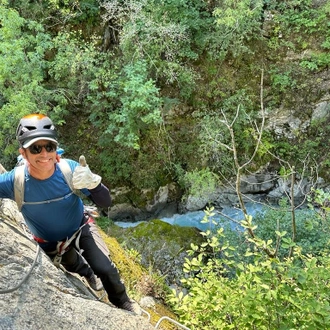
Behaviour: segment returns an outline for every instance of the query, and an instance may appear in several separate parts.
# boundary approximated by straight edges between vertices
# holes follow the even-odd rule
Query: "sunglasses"
[[[56,151],[57,147],[58,146],[54,143],[50,142],[48,144],[44,145],[42,145],[34,144],[29,147],[28,148],[31,154],[39,154],[41,153],[43,148],[45,148],[45,149],[48,153]]]

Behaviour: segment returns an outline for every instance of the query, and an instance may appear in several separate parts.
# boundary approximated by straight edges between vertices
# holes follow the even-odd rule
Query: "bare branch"
[[[261,125],[259,129],[257,125],[255,122],[256,129],[258,133],[256,145],[253,153],[249,160],[244,164],[240,167],[244,168],[252,162],[256,155],[260,147],[262,137],[265,123],[265,114],[263,100],[263,86],[264,72],[262,68],[261,72],[260,91],[260,100],[261,120]]]

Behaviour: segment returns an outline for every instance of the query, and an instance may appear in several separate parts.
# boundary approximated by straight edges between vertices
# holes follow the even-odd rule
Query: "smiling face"
[[[51,148],[48,140],[39,140],[31,146],[27,148],[20,148],[19,150],[24,159],[26,160],[29,172],[34,178],[41,179],[47,179],[53,174],[55,169],[54,164],[58,162],[59,158],[56,152],[56,143],[54,148]],[[41,153],[35,153],[38,148]],[[42,148],[35,147],[37,146],[42,146]]]

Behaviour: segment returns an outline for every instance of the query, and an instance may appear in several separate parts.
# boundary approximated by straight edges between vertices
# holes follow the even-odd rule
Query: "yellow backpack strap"
[[[14,195],[15,201],[17,205],[19,211],[21,211],[22,205],[23,205],[24,193],[25,170],[25,166],[23,165],[22,165],[15,168],[14,179]]]

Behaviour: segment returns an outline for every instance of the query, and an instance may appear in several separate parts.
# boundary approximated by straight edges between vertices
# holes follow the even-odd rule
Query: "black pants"
[[[102,239],[94,222],[92,222],[87,224],[83,227],[79,241],[79,245],[82,256],[78,252],[75,245],[75,239],[72,243],[69,250],[63,254],[61,263],[67,271],[77,273],[82,276],[90,276],[93,272],[100,278],[107,293],[110,302],[117,306],[119,306],[129,299],[127,295],[125,287],[121,280],[117,269],[115,265],[109,258],[109,252],[103,240]],[[45,252],[52,258],[55,257],[53,253]]]

